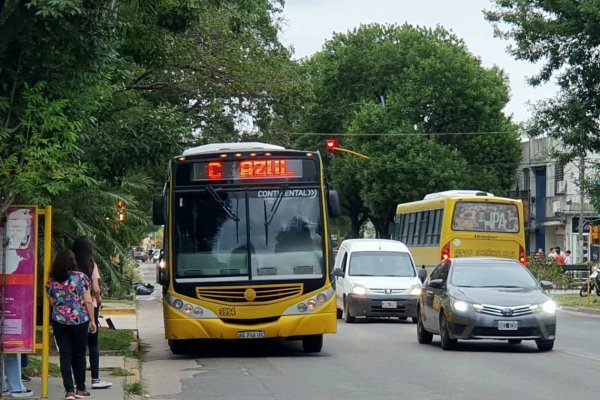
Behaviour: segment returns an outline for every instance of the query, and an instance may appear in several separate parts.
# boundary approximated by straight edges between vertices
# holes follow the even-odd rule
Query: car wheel
[[[451,350],[455,348],[457,344],[457,339],[451,339],[450,334],[449,327],[446,319],[445,314],[442,313],[440,317],[440,333],[441,345],[442,349],[447,350]]]
[[[305,336],[302,339],[302,344],[304,352],[309,353],[317,353],[321,351],[323,344],[323,334],[319,335],[315,335]]]
[[[433,334],[427,331],[424,327],[421,318],[417,318],[417,338],[419,343],[422,344],[429,344],[432,342]]]
[[[517,345],[515,344],[519,344],[523,341],[520,339],[508,339],[508,343],[510,344]]]
[[[343,315],[343,310],[340,309],[336,307],[336,317],[337,319],[341,319]]]
[[[417,317],[412,317],[411,319],[414,324],[418,323],[419,318]]]
[[[344,300],[344,308],[343,313],[345,322],[348,323],[354,323],[355,321],[355,317],[350,315],[349,307],[348,306],[348,302],[347,298],[345,299]]]
[[[543,352],[552,350],[554,345],[554,340],[550,340],[540,339],[536,340],[538,351]]]

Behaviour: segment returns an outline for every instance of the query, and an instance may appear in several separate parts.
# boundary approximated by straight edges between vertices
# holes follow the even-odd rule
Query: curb
[[[127,308],[113,309],[109,309],[103,308],[100,313],[100,317],[106,316],[123,315],[133,315],[137,312],[135,308]]]
[[[576,312],[591,314],[596,315],[600,315],[600,309],[591,308],[587,307],[561,307],[562,310]]]
[[[125,379],[123,394],[123,400],[140,400],[144,397],[141,395],[130,393],[127,389],[128,386],[134,385],[142,383],[141,378],[141,360],[138,358],[124,357],[124,368],[129,372]],[[139,352],[140,348],[139,337],[139,333],[137,329],[134,332],[136,341],[131,344],[131,349]]]

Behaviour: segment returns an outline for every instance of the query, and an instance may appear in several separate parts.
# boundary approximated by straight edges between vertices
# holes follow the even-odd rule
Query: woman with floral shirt
[[[90,393],[86,389],[85,381],[86,369],[86,361],[85,357],[88,331],[94,333],[97,328],[94,320],[89,317],[94,315],[90,287],[90,282],[87,276],[78,270],[74,253],[70,250],[62,250],[56,255],[52,268],[50,278],[46,286],[52,309],[52,322],[53,332],[59,348],[61,373],[65,390],[65,400],[71,400],[90,397]]]

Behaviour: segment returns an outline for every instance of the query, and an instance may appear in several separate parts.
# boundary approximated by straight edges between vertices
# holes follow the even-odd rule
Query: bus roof
[[[478,196],[495,197],[492,193],[482,191],[472,190],[449,190],[447,191],[439,192],[428,194],[424,198],[424,200],[439,198],[454,197],[465,197]]]
[[[276,150],[285,150],[285,148],[281,146],[257,142],[240,142],[236,143],[213,143],[195,147],[184,150],[182,155],[187,156],[199,154],[217,153],[247,151]]]

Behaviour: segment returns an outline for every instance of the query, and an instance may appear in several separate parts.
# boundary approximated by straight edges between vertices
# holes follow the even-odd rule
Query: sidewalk
[[[86,385],[91,394],[91,399],[107,400],[133,399],[140,396],[130,395],[126,390],[127,385],[140,381],[139,360],[129,358],[119,355],[105,355],[101,353],[100,364],[101,370],[100,375],[102,379],[112,382],[113,386],[107,389],[91,389],[91,380],[88,366]],[[100,313],[100,323],[101,329],[109,329],[109,323],[116,329],[130,329],[137,330],[137,319],[135,306],[107,301]],[[61,377],[50,377],[48,383],[48,399],[63,399],[65,395]],[[24,383],[26,387],[34,391],[34,396],[29,399],[40,399],[41,391],[41,377],[33,377],[30,383]],[[110,375],[113,369],[127,369],[131,375],[125,377]],[[59,365],[58,356],[50,356],[50,362]],[[37,353],[34,357],[41,357]]]

